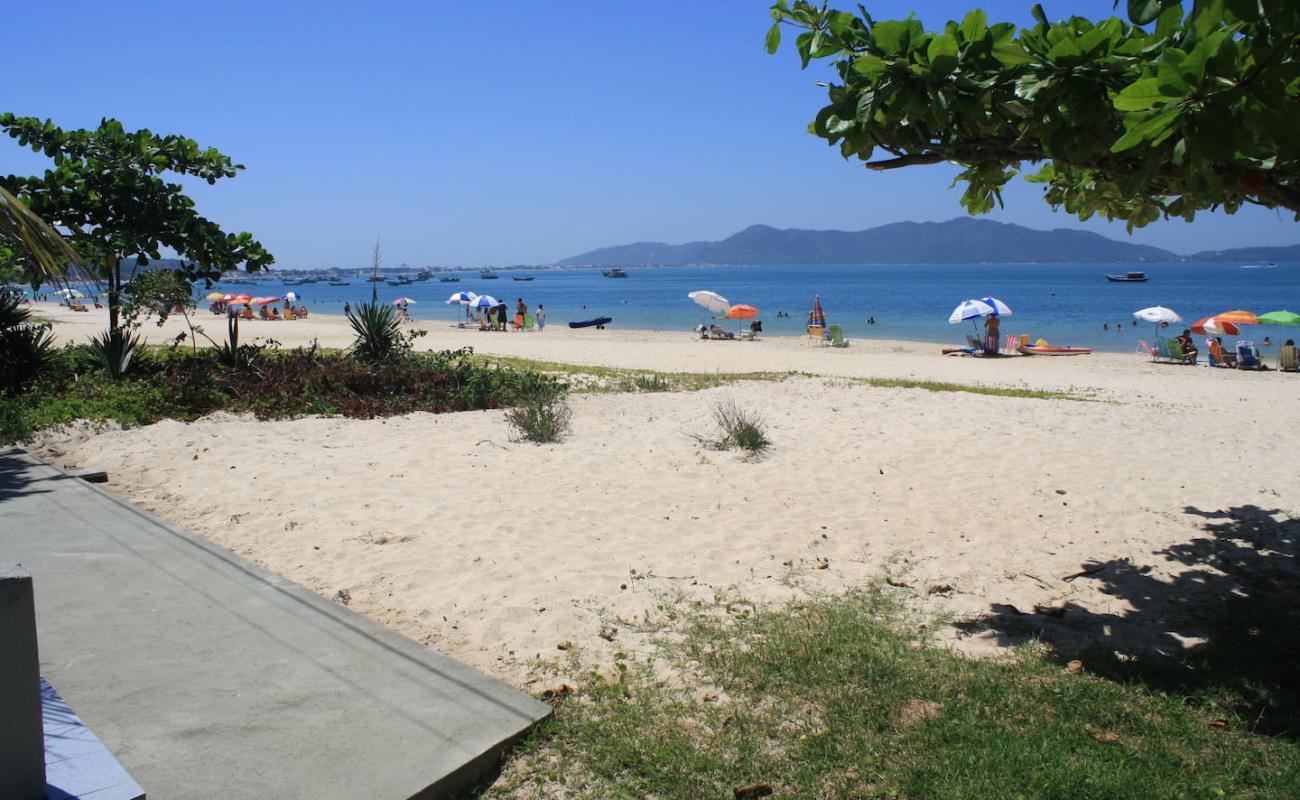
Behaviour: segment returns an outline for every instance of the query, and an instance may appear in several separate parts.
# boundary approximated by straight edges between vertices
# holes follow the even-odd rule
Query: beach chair
[[[1207,358],[1209,366],[1214,367],[1228,368],[1235,367],[1235,353],[1225,352],[1219,342],[1214,339],[1209,339],[1207,344],[1208,354]]]
[[[1167,354],[1166,358],[1176,363],[1184,363],[1184,354],[1180,343],[1174,339],[1164,339],[1164,344]]]
[[[820,346],[826,344],[825,330],[820,326],[808,326],[807,331],[808,335],[813,344]]]
[[[838,324],[832,324],[828,326],[828,331],[830,338],[831,347],[842,348],[848,347],[848,342],[843,335],[841,326]]]
[[[1283,344],[1279,351],[1279,371],[1294,372],[1300,371],[1300,353],[1295,345],[1287,345]]]
[[[1156,350],[1144,340],[1138,339],[1138,352],[1144,352],[1149,356],[1152,361],[1158,360],[1159,356]]]
[[[1236,343],[1237,363],[1237,369],[1260,369],[1262,365],[1259,358],[1258,352],[1251,340],[1240,340]]]

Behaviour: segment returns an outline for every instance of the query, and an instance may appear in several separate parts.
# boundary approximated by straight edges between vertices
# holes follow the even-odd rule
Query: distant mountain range
[[[601,248],[565,259],[560,264],[595,264],[617,266],[709,264],[729,265],[802,264],[874,264],[1143,262],[1189,260],[1300,260],[1300,246],[1208,251],[1185,257],[1159,248],[1111,239],[1093,232],[1069,229],[1037,230],[1018,225],[966,217],[942,222],[901,222],[858,231],[781,229],[755,224],[719,242],[704,241],[673,245],[656,242],[645,242]]]

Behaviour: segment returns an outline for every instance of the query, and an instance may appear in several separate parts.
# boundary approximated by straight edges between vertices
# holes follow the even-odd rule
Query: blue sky
[[[231,230],[251,230],[275,254],[280,267],[365,266],[376,235],[382,237],[386,265],[543,263],[605,245],[647,240],[676,242],[722,238],[754,222],[781,227],[860,229],[899,220],[942,220],[963,214],[946,165],[875,174],[843,160],[804,128],[823,101],[822,70],[801,71],[792,47],[768,57],[761,46],[769,20],[766,0],[667,4],[610,0],[469,2],[121,2],[12,3],[5,13],[8,63],[30,68],[7,86],[3,111],[51,118],[64,127],[93,127],[103,115],[116,117],[129,127],[185,134],[231,155],[248,169],[233,181],[192,187],[199,210]],[[1233,217],[1207,214],[1193,223],[1161,222],[1135,233],[1134,240],[1178,251],[1300,242],[1300,227],[1286,214],[1252,208]],[[929,28],[981,4],[994,20],[1026,21],[1030,1],[867,2],[876,18],[904,17],[914,8]],[[1123,238],[1124,226],[1054,214],[1032,186],[1017,181],[994,219],[1039,227],[1083,227]],[[44,159],[0,140],[0,171],[22,173],[41,169]],[[1049,16],[1112,14],[1110,0],[1046,1]]]

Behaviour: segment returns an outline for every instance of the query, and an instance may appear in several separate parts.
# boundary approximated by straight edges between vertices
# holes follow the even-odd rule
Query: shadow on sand
[[[1215,512],[1186,506],[1184,513],[1201,519],[1202,535],[1154,554],[1182,567],[1180,574],[1169,580],[1154,575],[1152,568],[1121,560],[1083,564],[1076,581],[1092,581],[1130,610],[1103,613],[1074,605],[1027,613],[996,604],[989,615],[960,624],[966,631],[994,632],[1003,645],[1017,644],[1035,636],[1055,645],[1056,659],[1082,658],[1088,671],[1124,683],[1139,683],[1151,689],[1186,695],[1189,703],[1214,704],[1238,716],[1257,733],[1300,739],[1300,522],[1282,511],[1246,505]]]

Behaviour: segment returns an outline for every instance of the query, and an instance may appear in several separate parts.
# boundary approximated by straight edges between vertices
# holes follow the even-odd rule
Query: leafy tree
[[[159,257],[161,248],[169,248],[190,262],[191,278],[213,279],[243,263],[251,272],[273,263],[271,255],[249,233],[225,234],[217,224],[197,214],[193,203],[178,184],[163,179],[165,172],[198,177],[213,185],[218,179],[234,177],[243,167],[213,148],[201,149],[196,141],[176,135],[157,135],[147,130],[127,132],[117,120],[104,119],[96,130],[63,131],[51,122],[0,113],[0,128],[22,145],[51,157],[54,165],[41,176],[23,177],[12,175],[0,177],[0,184],[24,200],[33,212],[61,230],[106,283],[111,328],[118,328],[123,288],[131,273],[123,274],[122,260],[134,256],[139,266]]]
[[[839,81],[827,84],[829,100],[808,130],[874,171],[950,161],[964,168],[957,178],[967,184],[961,203],[972,213],[985,213],[1001,202],[1000,189],[1026,164],[1039,165],[1026,179],[1043,184],[1046,201],[1084,220],[1097,213],[1138,228],[1162,216],[1191,220],[1199,210],[1222,208],[1230,214],[1248,203],[1300,213],[1300,3],[1295,0],[1197,0],[1190,14],[1174,0],[1127,0],[1129,22],[1114,17],[1097,22],[1077,17],[1051,23],[1040,5],[1033,6],[1034,26],[1020,30],[1012,23],[989,24],[985,11],[976,10],[936,31],[927,31],[917,19],[875,21],[861,5],[857,15],[798,0],[779,0],[770,9],[775,21],[766,38],[768,52],[777,52],[785,25],[802,30],[794,43],[805,69],[813,59],[831,59]]]

